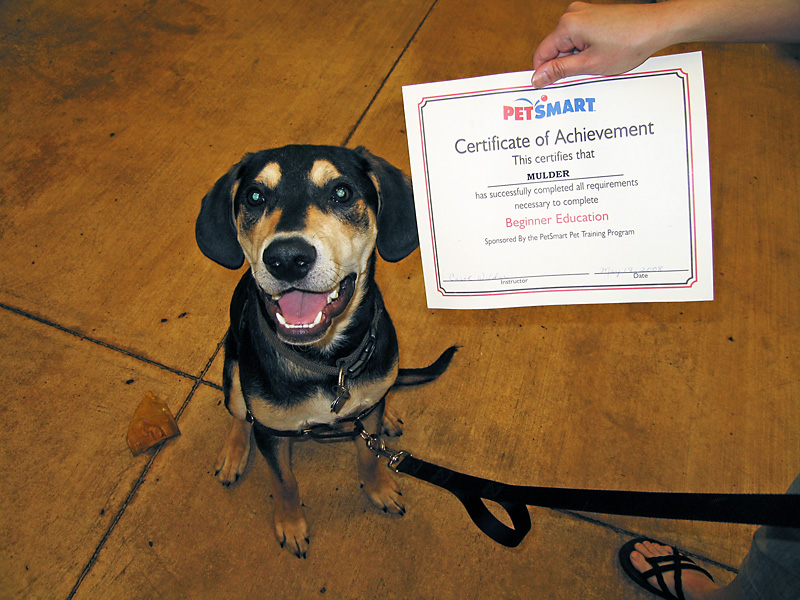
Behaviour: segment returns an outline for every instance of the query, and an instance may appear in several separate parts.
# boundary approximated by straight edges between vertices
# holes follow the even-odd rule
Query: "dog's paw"
[[[398,484],[391,476],[385,468],[382,467],[374,471],[373,476],[365,479],[361,483],[361,487],[373,505],[380,510],[388,514],[404,515],[406,511],[401,492]]]
[[[402,435],[403,431],[403,422],[395,412],[389,408],[388,403],[384,410],[382,425],[383,431],[387,436],[394,437],[398,437]]]
[[[280,546],[298,558],[307,558],[310,541],[307,524],[301,510],[298,514],[291,515],[282,513],[278,510],[275,511],[275,534]]]
[[[251,425],[243,421],[236,420],[233,425],[223,448],[219,454],[215,466],[215,475],[223,485],[228,486],[237,481],[246,468],[250,450],[250,439]]]

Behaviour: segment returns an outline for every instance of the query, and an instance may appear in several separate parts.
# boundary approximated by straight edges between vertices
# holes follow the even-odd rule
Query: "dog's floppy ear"
[[[201,208],[196,223],[195,231],[197,243],[204,255],[221,265],[230,269],[238,269],[244,263],[244,255],[238,240],[233,215],[233,198],[240,168],[241,162],[229,170],[227,174],[220,178],[202,200]]]
[[[382,259],[391,262],[398,262],[410,254],[419,244],[412,188],[410,178],[385,160],[372,154],[365,147],[357,147],[356,152],[369,162],[371,170],[370,176],[377,190],[379,202],[377,219],[378,223],[377,247]]]

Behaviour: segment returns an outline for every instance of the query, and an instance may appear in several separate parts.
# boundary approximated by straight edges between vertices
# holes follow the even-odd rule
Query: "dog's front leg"
[[[358,468],[360,481],[362,488],[373,505],[387,513],[405,515],[405,508],[399,486],[390,474],[388,469],[382,460],[368,449],[363,439],[356,437]],[[382,428],[383,410],[377,409],[364,419],[362,424],[367,432],[380,434]]]
[[[390,437],[398,437],[402,435],[403,431],[403,422],[399,415],[392,410],[388,403],[385,405],[382,420],[382,432]]]
[[[280,545],[299,558],[306,558],[310,540],[302,506],[297,481],[291,470],[291,441],[285,438],[278,438],[265,433],[258,427],[254,428],[256,442],[267,463],[273,499],[273,517],[276,538]]]
[[[250,452],[252,424],[246,419],[247,407],[241,388],[238,361],[234,358],[237,350],[234,344],[233,337],[229,334],[226,340],[226,349],[223,376],[223,385],[226,406],[233,417],[234,421],[225,443],[218,456],[215,466],[216,475],[224,486],[228,486],[235,482],[244,473]]]
[[[235,482],[244,471],[248,460],[250,448],[250,440],[252,425],[244,420],[234,419],[234,421],[223,448],[219,454],[215,466],[215,474],[223,485],[228,486]]]

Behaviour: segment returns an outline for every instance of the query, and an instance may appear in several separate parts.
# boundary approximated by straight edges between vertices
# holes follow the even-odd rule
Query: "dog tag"
[[[350,394],[348,389],[342,385],[340,384],[333,387],[335,398],[331,406],[331,412],[338,413],[345,401],[350,398]]]
[[[333,392],[335,396],[334,400],[331,406],[331,412],[338,413],[341,408],[341,406],[346,400],[350,398],[350,394],[348,389],[345,385],[345,368],[342,366],[339,372],[338,383],[333,388]]]

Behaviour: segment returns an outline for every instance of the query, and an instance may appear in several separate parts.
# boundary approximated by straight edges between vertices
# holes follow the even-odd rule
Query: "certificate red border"
[[[474,297],[501,296],[574,292],[601,292],[605,291],[685,289],[692,288],[699,280],[697,230],[697,212],[695,182],[694,148],[692,114],[692,104],[689,81],[689,73],[680,68],[648,71],[616,76],[588,77],[550,86],[546,89],[562,89],[582,84],[627,79],[671,75],[676,75],[681,79],[684,95],[688,188],[691,267],[690,274],[685,282],[668,284],[660,283],[651,284],[645,283],[633,284],[627,283],[615,285],[559,286],[524,289],[447,292],[443,286],[437,252],[435,230],[432,214],[432,204],[426,147],[423,108],[430,102],[513,92],[522,92],[541,91],[529,85],[491,88],[483,90],[425,96],[421,98],[417,105],[417,114],[419,126],[419,138],[424,174],[425,195],[427,211],[427,221],[430,233],[436,289],[442,297]]]

